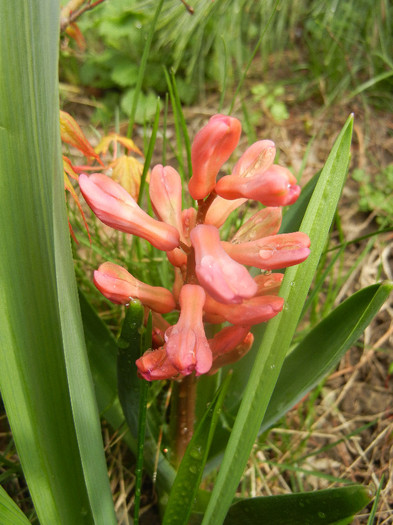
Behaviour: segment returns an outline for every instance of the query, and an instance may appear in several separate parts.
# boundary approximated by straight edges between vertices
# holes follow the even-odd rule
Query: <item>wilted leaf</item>
[[[96,153],[83,133],[81,129],[73,117],[64,111],[60,111],[60,126],[61,138],[63,142],[67,143],[76,148],[80,151],[88,158],[93,158],[97,160],[102,166],[103,164],[98,154]]]
[[[112,169],[112,179],[121,184],[135,200],[138,200],[141,176],[143,171],[143,164],[133,157],[124,155],[115,160],[111,165]]]

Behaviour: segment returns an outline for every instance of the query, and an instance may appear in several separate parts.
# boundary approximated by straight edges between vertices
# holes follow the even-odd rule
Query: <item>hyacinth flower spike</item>
[[[94,273],[94,283],[100,292],[107,298],[114,303],[119,304],[128,304],[131,299],[138,299],[146,306],[155,312],[162,313],[168,313],[176,308],[176,303],[171,292],[163,287],[152,286],[142,282],[135,278],[124,268],[116,264],[109,262],[105,262]]]
[[[227,255],[221,246],[218,229],[215,226],[199,224],[191,232],[190,236],[193,247],[195,251],[195,271],[198,278],[199,282],[210,295],[217,301],[228,304],[240,303],[243,299],[252,297],[257,292],[257,286],[247,270]]]
[[[189,191],[192,198],[196,200],[201,200],[211,193],[215,186],[217,174],[222,166],[227,161],[239,142],[241,131],[241,125],[239,120],[235,118],[218,114],[212,117],[207,124],[197,134],[193,142],[191,150],[191,160],[193,173],[188,185]]]
[[[165,333],[165,348],[169,359],[172,364],[182,376],[190,375],[195,369],[196,375],[207,373],[210,369],[212,364],[212,353],[205,334],[202,316],[206,295],[202,287],[198,285],[186,284],[181,289],[179,300],[180,304],[180,314],[178,322],[173,326],[167,329]]]
[[[105,224],[121,231],[139,236],[149,241],[152,245],[161,250],[167,251],[176,248],[179,244],[180,236],[178,230],[173,226],[164,222],[156,220],[151,217],[140,208],[135,201],[122,186],[114,181],[109,177],[102,174],[96,173],[89,176],[82,174],[79,177],[79,183],[81,191],[88,205],[99,219]]]

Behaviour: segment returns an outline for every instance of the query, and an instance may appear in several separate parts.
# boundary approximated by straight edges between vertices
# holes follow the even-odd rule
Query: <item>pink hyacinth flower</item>
[[[253,326],[253,325],[268,321],[280,312],[284,305],[284,299],[280,297],[271,295],[266,295],[262,296],[256,296],[244,301],[240,304],[231,305],[220,303],[207,295],[204,309],[210,322],[215,323],[221,323],[223,319],[228,322],[235,325]]]
[[[249,146],[237,162],[233,168],[232,175],[244,177],[252,177],[256,173],[265,171],[273,165],[274,159],[276,154],[276,150],[274,142],[270,140],[262,140],[256,142]]]
[[[239,120],[235,118],[219,114],[213,116],[209,121],[197,134],[193,142],[191,152],[191,157],[193,173],[188,185],[190,194],[192,198],[197,200],[204,199],[214,188],[217,175],[223,164],[227,161],[239,142],[241,131],[241,125]]]
[[[208,373],[211,376],[224,366],[235,363],[248,353],[252,346],[254,341],[254,335],[249,331],[249,327],[239,326],[230,326],[225,328],[215,335],[209,342],[213,355],[213,362],[212,367]]]
[[[267,169],[273,164],[276,153],[275,143],[270,140],[262,140],[256,142],[249,147],[240,158],[233,168],[232,175],[243,177],[251,177],[258,171],[263,171]],[[206,214],[205,223],[213,225],[220,228],[231,213],[240,206],[247,201],[247,198],[241,198],[229,200],[223,198],[218,195],[209,208]]]
[[[206,214],[204,223],[220,228],[225,222],[231,213],[247,201],[247,199],[239,198],[241,199],[229,200],[225,199],[217,195],[212,203],[208,209]]]
[[[195,258],[196,264],[195,269],[199,282],[212,297],[218,301],[225,303],[239,303],[245,298],[249,298],[256,294],[257,288],[256,284],[246,269],[226,254],[221,245],[218,229],[214,226],[201,224],[197,226],[191,231],[190,238],[195,251]]]
[[[249,332],[250,328],[249,326],[237,326],[228,326],[219,331],[212,339],[209,339],[209,343],[213,356],[213,360],[222,355],[226,354],[235,348],[239,344],[241,343]]]
[[[178,371],[181,375],[185,376],[190,374],[195,370],[197,375],[204,374],[210,370],[212,363],[212,354],[205,333],[202,319],[204,302],[206,295],[202,287],[198,285],[187,284],[182,287],[179,300],[180,304],[180,316],[177,323],[165,332],[165,348],[169,359],[171,363]]]
[[[273,273],[269,274],[260,274],[253,278],[258,287],[257,291],[256,296],[271,295],[277,295],[281,286],[283,278],[284,278],[284,274],[280,273]]]
[[[139,375],[148,381],[169,379],[173,379],[179,376],[179,372],[178,371],[169,360],[167,353],[164,347],[162,347],[155,350],[148,350],[135,362],[138,369]]]
[[[138,299],[146,306],[159,313],[168,313],[176,308],[176,304],[171,292],[163,287],[158,287],[149,285],[140,281],[134,277],[124,268],[116,264],[109,262],[105,262],[94,273],[94,283],[100,292],[111,301],[117,304],[125,304],[129,303],[131,299]]]
[[[309,253],[310,239],[305,233],[299,232],[292,233],[273,235],[258,240],[236,244],[225,242],[221,243],[224,249],[230,257],[241,264],[253,266],[265,270],[272,270],[284,268],[298,264],[302,262],[308,257]]]
[[[121,231],[139,236],[149,241],[152,245],[161,250],[167,251],[173,249],[179,245],[179,233],[177,229],[171,225],[156,220],[151,217],[142,210],[124,188],[109,177],[98,173],[88,176],[82,173],[79,178],[79,183],[81,191],[88,205],[102,222],[107,225]]]
[[[232,175],[225,176],[218,181],[215,188],[217,194],[226,199],[237,199],[241,197],[258,201],[267,206],[286,206],[294,203],[300,195],[300,188],[297,184],[296,179],[288,169],[277,165],[272,165],[269,169],[262,171],[256,172],[253,176],[247,177]]]
[[[259,211],[252,216],[243,224],[232,238],[231,242],[235,244],[243,242],[247,242],[259,239],[265,237],[277,234],[280,228],[282,220],[282,209],[278,207],[268,207]]]
[[[179,173],[173,168],[169,166],[156,165],[151,172],[149,186],[149,193],[152,206],[155,213],[160,220],[175,227],[179,232],[182,238],[182,185]]]

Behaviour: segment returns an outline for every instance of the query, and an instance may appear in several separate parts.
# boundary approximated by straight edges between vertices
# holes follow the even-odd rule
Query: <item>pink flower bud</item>
[[[203,374],[210,370],[212,362],[212,354],[205,333],[202,319],[204,302],[206,296],[202,286],[187,284],[182,287],[179,300],[180,304],[180,316],[177,324],[169,328],[165,333],[165,348],[169,359],[172,365],[183,375],[189,375],[195,370],[197,375]]]
[[[223,164],[227,161],[239,142],[241,131],[241,125],[239,120],[235,118],[218,114],[212,117],[206,125],[198,132],[192,144],[191,155],[193,173],[188,185],[190,194],[196,200],[204,199],[214,188],[217,175]]]
[[[232,175],[225,176],[218,181],[215,188],[217,194],[226,199],[237,199],[241,197],[256,200],[267,206],[286,206],[294,203],[300,194],[300,188],[296,183],[296,179],[289,170],[281,166],[274,165],[265,171],[256,172],[253,176],[244,178],[240,176]]]
[[[267,140],[263,140],[255,143],[246,150],[234,167],[232,175],[242,177],[251,177],[258,171],[263,171],[269,168],[273,163],[276,152],[274,142]],[[247,201],[247,198],[240,198],[228,200],[225,198],[217,196],[209,208],[205,218],[205,224],[210,224],[220,228],[231,213],[240,206]]]
[[[139,375],[148,381],[169,379],[173,379],[179,376],[178,370],[173,366],[168,357],[164,347],[161,347],[155,350],[148,350],[135,362],[138,369]]]
[[[282,219],[282,209],[278,207],[267,207],[254,214],[241,226],[234,236],[231,241],[234,244],[256,240],[268,236],[277,234],[280,228]]]
[[[236,209],[248,200],[241,198],[240,199],[230,200],[225,199],[217,195],[214,200],[208,209],[206,214],[204,223],[220,228],[225,222],[229,215]]]
[[[258,240],[236,244],[225,242],[221,243],[224,249],[233,259],[242,264],[249,265],[266,270],[280,269],[298,264],[302,262],[308,257],[309,253],[310,240],[308,236],[301,232],[293,232],[295,233],[280,234],[262,238]]]
[[[81,173],[79,180],[80,189],[88,205],[102,222],[107,225],[121,231],[139,236],[149,241],[152,245],[161,250],[167,251],[173,249],[179,245],[179,233],[176,228],[163,222],[155,220],[147,214],[139,207],[135,201],[122,186],[103,174],[96,173],[89,176]]]
[[[182,185],[180,176],[176,170],[169,166],[156,165],[153,169],[150,175],[149,192],[150,198],[154,212],[160,220],[175,227],[179,232],[182,238],[182,192]]]
[[[192,230],[196,225],[196,221],[197,211],[195,208],[189,208],[182,210],[182,219],[183,231],[186,243],[186,244],[190,245],[190,239],[189,241],[191,229]]]
[[[204,308],[204,311],[208,314],[210,322],[214,322],[214,316],[217,316],[218,322],[222,322],[220,318],[224,319],[230,323],[236,325],[250,326],[268,321],[276,315],[283,309],[284,301],[282,297],[266,295],[253,297],[251,299],[245,300],[240,304],[230,305],[220,303],[207,295]]]
[[[262,140],[254,143],[247,149],[233,168],[232,175],[244,177],[252,177],[255,173],[265,171],[273,164],[276,153],[276,150],[274,142],[270,140]]]
[[[199,282],[212,297],[218,301],[225,303],[240,303],[243,298],[249,298],[256,294],[257,286],[248,272],[245,268],[236,262],[227,255],[221,245],[218,230],[214,226],[201,224],[195,227],[191,232],[190,236],[192,244],[195,250],[195,258],[196,264],[195,269]]]
[[[175,248],[174,250],[168,251],[166,252],[167,254],[168,259],[171,264],[176,267],[181,267],[186,265],[187,263],[187,256],[183,250],[179,248]]]
[[[269,295],[277,295],[281,286],[282,281],[285,274],[279,273],[272,273],[270,274],[260,274],[255,277],[254,276],[254,280],[257,284],[258,288],[256,296]]]
[[[231,326],[225,328],[218,333],[209,343],[213,353],[213,363],[208,375],[212,375],[224,366],[235,363],[248,353],[252,346],[254,341],[254,337],[252,333],[248,331],[250,327],[236,326]]]
[[[248,333],[250,328],[249,326],[235,326],[228,326],[219,331],[212,339],[209,339],[209,343],[212,353],[213,357],[213,361],[218,357],[222,355],[226,354],[235,348],[239,344],[242,342]]]
[[[124,268],[116,264],[109,262],[101,264],[99,269],[94,272],[94,283],[100,292],[111,301],[117,304],[126,304],[130,302],[130,299],[138,299],[146,306],[159,313],[168,313],[176,308],[176,304],[171,292],[163,287],[159,287],[151,286],[140,281],[134,277]]]

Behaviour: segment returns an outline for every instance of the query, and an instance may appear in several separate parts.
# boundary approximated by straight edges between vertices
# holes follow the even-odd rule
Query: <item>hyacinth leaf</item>
[[[116,429],[124,424],[124,417],[117,394],[117,377],[116,372],[117,344],[114,337],[83,294],[80,290],[79,296],[84,332],[89,361],[94,383],[97,402],[101,416],[105,418],[112,427]],[[129,432],[125,436],[126,443],[135,454],[136,451],[136,442]]]
[[[0,485],[0,523],[3,525],[29,525],[30,522],[23,512],[19,508],[16,504]]]
[[[87,349],[94,383],[98,406],[101,414],[115,431],[124,426],[125,422],[124,414],[117,393],[117,357],[118,347],[117,342],[104,323],[81,292],[80,295],[80,303]],[[175,477],[175,472],[173,468],[160,452],[157,476],[157,487],[159,491],[169,492]],[[152,477],[155,467],[154,462],[156,451],[154,442],[150,439],[146,444],[144,462],[149,473]],[[137,453],[137,429],[133,426],[135,435],[129,431],[124,434],[123,439],[136,457]],[[131,370],[135,370],[135,362]],[[134,423],[137,417],[132,417]],[[135,374],[135,379],[139,381]],[[134,405],[135,410],[138,405]]]
[[[328,235],[348,169],[353,123],[353,119],[350,115],[335,143],[318,180],[301,225],[300,230],[309,235],[311,242],[311,253],[307,260],[301,264],[287,268],[280,292],[285,301],[285,306],[282,312],[269,322],[260,345],[256,359],[247,384],[222,463],[202,525],[220,525],[223,521],[230,505],[264,416],[282,365],[291,343],[310,286]]]
[[[355,514],[364,508],[371,500],[373,495],[369,488],[358,485],[316,491],[265,497],[252,498],[240,501],[232,505],[225,520],[223,525],[255,525],[265,523],[273,525],[285,525],[289,523],[293,525],[331,525],[339,520],[349,524]]]
[[[266,430],[300,400],[330,372],[338,363],[348,349],[356,342],[393,290],[393,283],[384,282],[380,284],[372,285],[357,292],[341,304],[312,330],[286,358],[283,365],[263,421],[261,431]]]
[[[184,525],[188,524],[194,501],[197,495],[204,468],[220,413],[222,405],[230,383],[231,376],[228,375],[213,398],[195,431],[193,436],[187,448],[179,468],[170,494],[163,521],[163,525]]]
[[[224,521],[224,525],[263,525],[267,523],[271,525],[328,525],[349,525],[353,520],[353,516],[365,507],[371,501],[373,494],[369,488],[357,484],[345,487],[328,489],[318,491],[289,494],[265,497],[248,498],[236,501],[230,508]],[[193,514],[190,525],[199,525],[202,521],[202,514]]]
[[[116,523],[104,454],[99,417],[85,347],[77,294],[64,195],[64,181],[60,145],[58,76],[59,11],[57,2],[45,0],[37,3],[20,2],[16,10],[14,3],[0,2],[0,22],[4,44],[0,49],[0,64],[3,80],[0,86],[1,121],[0,134],[0,199],[0,223],[3,234],[0,241],[0,278],[2,285],[0,327],[1,366],[0,371],[0,389],[27,484],[40,522],[69,524],[84,523]]]
[[[128,425],[132,435],[136,437],[138,434],[138,422],[140,391],[140,380],[137,375],[137,371],[135,366],[135,362],[141,355],[143,331],[144,308],[139,300],[131,300],[130,304],[126,311],[126,315],[123,324],[121,334],[118,340],[117,374],[118,390],[119,399]]]

